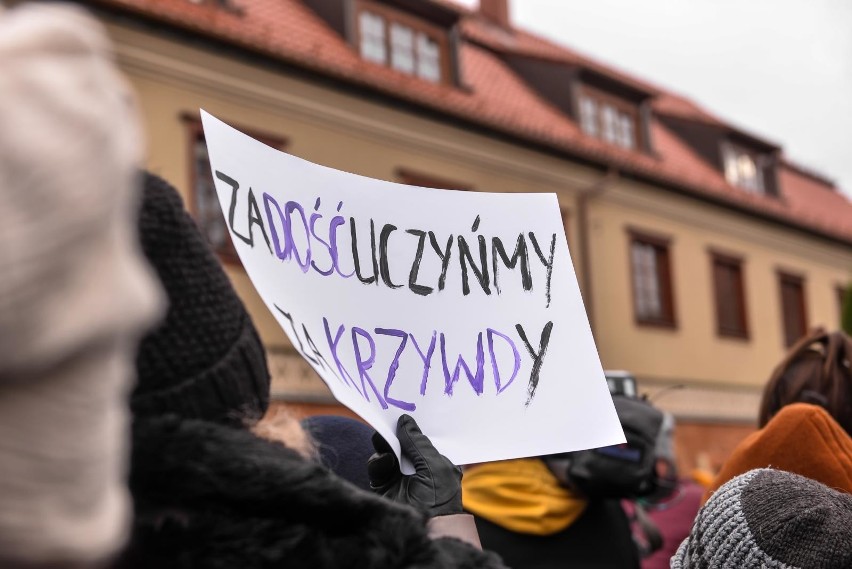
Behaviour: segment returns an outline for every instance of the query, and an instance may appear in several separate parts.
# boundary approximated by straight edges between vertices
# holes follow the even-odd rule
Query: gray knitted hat
[[[681,545],[669,565],[674,569],[737,568],[819,569],[852,568],[852,496],[831,489],[820,483],[798,475],[772,469],[757,469],[739,476],[726,483],[714,493],[698,514],[689,537]]]

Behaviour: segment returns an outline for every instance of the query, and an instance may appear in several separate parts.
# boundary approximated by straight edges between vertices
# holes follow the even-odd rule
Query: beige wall
[[[785,351],[777,269],[782,269],[804,275],[808,323],[836,328],[840,324],[835,285],[846,281],[852,268],[852,250],[831,245],[825,241],[706,204],[624,181],[592,201],[590,217],[596,325],[601,356],[606,367],[629,369],[641,377],[662,382],[688,382],[709,386],[732,385],[761,386]],[[677,328],[667,329],[638,325],[634,320],[628,247],[628,226],[671,237],[670,252]],[[745,298],[750,336],[748,340],[718,337],[709,249],[740,255],[743,260]]]

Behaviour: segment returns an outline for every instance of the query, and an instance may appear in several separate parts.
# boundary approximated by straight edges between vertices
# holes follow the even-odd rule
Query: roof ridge
[[[805,165],[793,159],[786,155],[783,155],[780,160],[781,165],[797,173],[823,185],[825,190],[836,192],[840,189],[835,180],[825,175],[813,168]]]

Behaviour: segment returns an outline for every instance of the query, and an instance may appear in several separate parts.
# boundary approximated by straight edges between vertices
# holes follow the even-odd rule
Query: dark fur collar
[[[424,518],[417,512],[362,491],[280,444],[262,440],[247,431],[199,421],[164,418],[136,422],[134,428],[132,464],[130,483],[136,509],[132,544],[119,566],[129,568],[308,568],[483,567],[502,566],[498,561],[455,540],[431,541],[426,535]]]

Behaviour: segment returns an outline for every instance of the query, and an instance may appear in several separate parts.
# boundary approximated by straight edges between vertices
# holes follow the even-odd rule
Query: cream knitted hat
[[[126,458],[129,446],[127,396],[133,380],[133,363],[138,337],[159,311],[160,295],[152,273],[140,255],[136,230],[137,188],[143,141],[133,97],[112,63],[109,43],[101,26],[78,8],[30,4],[0,12],[0,378],[0,567],[28,564],[82,565],[106,558],[122,546],[128,527],[130,504],[125,484]]]

